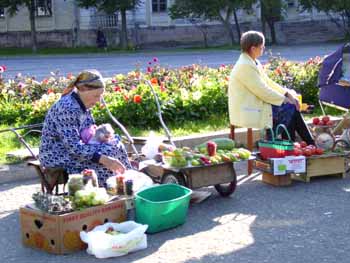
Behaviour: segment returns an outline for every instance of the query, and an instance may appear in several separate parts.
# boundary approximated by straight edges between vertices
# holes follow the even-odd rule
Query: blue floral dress
[[[100,156],[105,155],[116,158],[122,162],[127,169],[132,169],[124,146],[120,140],[113,144],[87,144],[83,143],[80,137],[80,132],[95,123],[90,111],[84,105],[76,92],[73,92],[63,97],[57,102],[56,102],[48,112],[46,116],[42,132],[42,136],[39,151],[39,157],[40,161],[43,166],[52,168],[57,167],[62,167],[66,169],[69,174],[78,173],[85,169],[94,169],[97,174],[100,186],[104,186],[108,177],[115,175],[115,173],[98,163]]]

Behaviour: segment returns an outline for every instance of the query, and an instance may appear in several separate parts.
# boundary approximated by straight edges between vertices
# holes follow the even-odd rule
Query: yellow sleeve
[[[277,83],[275,82],[264,73],[262,74],[264,74],[264,78],[269,87],[270,87],[276,91],[283,95],[287,92],[289,92],[289,89],[287,89],[281,86]]]
[[[250,65],[246,64],[242,64],[240,65],[236,65],[235,72],[231,77],[242,83],[242,85],[246,88],[252,93],[263,101],[270,104],[276,105],[278,106],[282,104],[285,98],[284,93],[271,87],[266,82],[258,70]]]

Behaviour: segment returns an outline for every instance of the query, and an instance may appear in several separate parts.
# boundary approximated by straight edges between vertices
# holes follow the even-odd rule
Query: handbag
[[[294,144],[290,137],[290,135],[285,125],[281,124],[279,124],[276,128],[276,134],[280,134],[279,133],[280,128],[284,129],[288,137],[288,140],[285,140],[277,139],[277,136],[275,137],[273,130],[270,126],[268,129],[270,130],[272,136],[271,140],[261,140],[258,142],[258,146],[260,151],[260,155],[262,159],[277,158],[282,158],[286,156],[293,155],[294,151]]]

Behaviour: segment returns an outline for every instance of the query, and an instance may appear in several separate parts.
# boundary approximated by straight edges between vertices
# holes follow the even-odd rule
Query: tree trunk
[[[29,6],[28,5],[29,12],[30,24],[31,32],[32,48],[32,52],[35,53],[37,52],[37,40],[36,35],[35,18],[35,1],[33,0],[31,0]]]
[[[238,39],[242,38],[241,37],[241,32],[239,23],[236,11],[236,9],[233,9],[233,13],[236,27],[237,35],[238,35]]]
[[[272,44],[276,44],[277,43],[276,39],[275,24],[273,21],[268,21],[268,23],[270,30],[271,36],[271,40]]]
[[[226,22],[225,20],[224,25],[230,37],[232,47],[235,43],[235,41],[234,34],[232,28],[231,23],[227,21]]]
[[[122,49],[127,49],[128,45],[127,29],[126,14],[126,10],[124,9],[122,9],[120,10],[121,14],[121,20],[122,18],[121,25],[121,30],[120,41],[120,45]]]

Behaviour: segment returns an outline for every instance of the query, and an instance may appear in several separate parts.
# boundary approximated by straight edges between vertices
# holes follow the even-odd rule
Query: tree
[[[140,0],[77,0],[79,6],[87,8],[92,7],[94,7],[101,11],[103,11],[107,14],[114,14],[119,11],[121,15],[121,25],[120,42],[120,46],[125,49],[128,47],[127,25],[126,18],[126,11],[128,10],[132,10],[137,7],[137,6],[140,2]]]
[[[28,9],[29,13],[30,25],[31,31],[32,49],[33,53],[37,53],[37,40],[36,36],[35,15],[35,11],[36,7],[35,4],[36,0],[0,0],[0,7],[4,8],[8,8],[7,12],[8,12],[10,16],[12,16],[16,14],[20,8],[24,6]]]
[[[275,23],[283,19],[282,12],[285,7],[284,6],[281,0],[260,0],[261,15],[261,19],[263,27],[264,29],[265,27],[265,23],[267,23],[269,27],[271,35],[271,41],[273,44],[277,44],[275,28]]]
[[[238,38],[240,38],[241,32],[238,20],[237,13],[238,9],[250,9],[252,5],[257,0],[175,0],[174,4],[169,10],[170,15],[172,19],[181,18],[195,19],[210,20],[210,21],[219,20],[223,24],[229,35],[231,40],[232,46],[235,42],[234,34],[231,23],[232,16],[234,17]]]
[[[343,29],[344,33],[347,37],[350,37],[350,0],[331,0],[333,1],[325,0],[300,0],[299,3],[302,8],[302,11],[308,10],[309,12],[313,8],[319,11],[325,12],[326,15],[339,27]],[[338,21],[340,17],[341,22]]]

